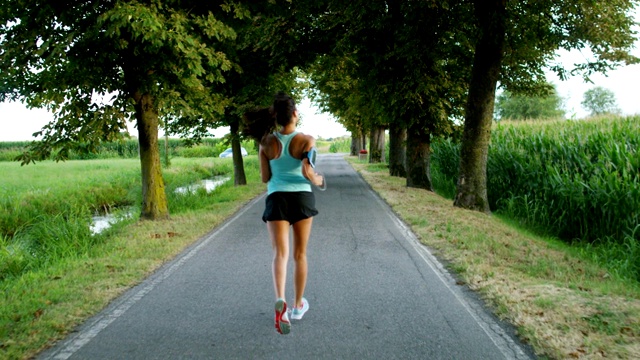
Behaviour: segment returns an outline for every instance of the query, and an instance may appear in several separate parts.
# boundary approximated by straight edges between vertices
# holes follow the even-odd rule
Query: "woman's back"
[[[305,191],[311,191],[310,181],[304,177],[302,171],[302,161],[292,155],[292,149],[291,145],[295,140],[295,144],[298,148],[304,135],[296,132],[288,134],[283,134],[276,132],[273,136],[276,142],[278,142],[277,151],[274,147],[275,156],[269,160],[271,171],[271,177],[268,182],[268,194],[278,191],[288,192]]]

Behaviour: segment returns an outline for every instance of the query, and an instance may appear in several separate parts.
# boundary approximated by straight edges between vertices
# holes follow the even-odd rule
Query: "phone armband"
[[[316,159],[317,155],[317,151],[316,147],[313,147],[308,151],[303,152],[303,159],[306,158],[307,158],[310,164],[314,169],[315,167]]]

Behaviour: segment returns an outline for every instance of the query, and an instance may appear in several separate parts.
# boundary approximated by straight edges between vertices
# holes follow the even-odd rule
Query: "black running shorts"
[[[267,196],[266,201],[266,206],[262,218],[264,222],[270,221],[285,220],[292,224],[297,222],[314,216],[318,214],[315,204],[315,197],[313,192],[301,191],[303,192],[275,192]]]

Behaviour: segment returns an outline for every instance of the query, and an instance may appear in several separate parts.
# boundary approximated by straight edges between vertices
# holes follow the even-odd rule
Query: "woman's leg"
[[[281,221],[268,221],[267,224],[268,231],[272,242],[273,253],[272,274],[276,299],[285,298],[285,290],[287,265],[289,254],[289,222],[280,220]]]
[[[312,217],[296,222],[293,226],[293,256],[295,264],[294,281],[294,292],[295,294],[294,307],[298,307],[302,305],[302,299],[306,285],[308,269],[306,252],[312,226]]]

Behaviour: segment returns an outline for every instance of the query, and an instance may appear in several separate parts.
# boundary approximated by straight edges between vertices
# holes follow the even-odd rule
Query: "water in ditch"
[[[174,191],[179,194],[184,194],[196,192],[199,189],[203,188],[209,193],[232,178],[229,176],[217,176],[212,179],[205,179],[193,184],[178,188]],[[92,217],[92,224],[90,227],[92,234],[98,234],[111,226],[121,219],[131,217],[132,215],[131,211],[124,212],[124,215],[120,214],[119,216],[113,213],[100,214]]]

